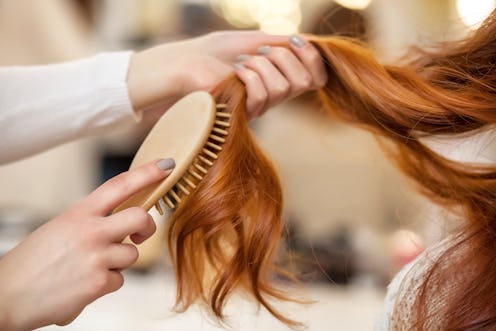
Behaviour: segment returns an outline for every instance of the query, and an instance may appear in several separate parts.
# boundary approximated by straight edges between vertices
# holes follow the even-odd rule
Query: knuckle
[[[284,95],[288,93],[289,93],[291,87],[289,83],[287,82],[281,82],[274,87],[273,91],[278,95]]]
[[[316,86],[317,88],[321,88],[325,86],[326,84],[327,83],[323,80],[318,82],[317,82]]]
[[[257,106],[259,106],[265,103],[265,102],[268,98],[268,95],[266,91],[264,91],[252,96],[253,103]]]
[[[107,272],[102,271],[100,272],[96,272],[93,277],[92,285],[93,291],[94,289],[95,294],[99,295],[100,294],[106,292],[109,282],[109,277]]]
[[[283,47],[274,47],[270,54],[276,60],[285,60],[289,57],[290,57],[292,53],[287,49]]]
[[[106,186],[110,188],[114,189],[119,192],[122,191],[127,191],[129,187],[129,182],[128,178],[130,172],[126,171],[110,179],[106,182]]]
[[[150,176],[154,178],[162,176],[163,172],[155,163],[150,163],[144,168],[146,175],[146,176]]]
[[[321,60],[321,56],[315,51],[309,51],[307,55],[306,56],[307,59],[312,66],[317,65],[319,64]]]
[[[143,224],[148,223],[149,219],[149,214],[143,209],[139,207],[131,207],[129,210],[130,216],[135,220],[141,224]]]
[[[87,214],[87,209],[85,205],[84,204],[84,199],[83,201],[75,205],[69,209],[64,212],[64,213],[60,215],[60,219],[65,220],[70,220],[77,219],[86,218],[90,215]]]
[[[96,244],[100,244],[106,240],[107,236],[107,234],[104,228],[106,227],[95,226],[93,227],[89,226],[83,227],[81,233],[84,233],[85,235],[84,241],[83,245],[88,249],[94,249],[94,248]]]
[[[89,250],[94,250],[96,245],[102,242],[105,237],[105,233],[102,230],[102,221],[100,217],[95,219],[88,219],[80,224],[74,229],[77,233],[76,237],[82,249]],[[84,234],[83,236],[80,234]]]
[[[258,84],[259,80],[257,74],[254,72],[250,70],[247,70],[245,73],[245,79],[247,84],[252,85]]]
[[[116,185],[124,179],[125,179],[129,172],[130,171],[125,171],[109,179],[106,183],[113,186],[114,185]]]
[[[263,106],[263,104],[258,102],[253,101],[249,104],[249,109],[252,116],[253,114],[256,118],[256,115]]]
[[[251,62],[254,66],[258,67],[263,65],[266,64],[268,60],[265,57],[261,56],[252,56],[250,60],[248,61]]]
[[[327,80],[328,80],[327,74],[324,74],[317,82],[317,87],[321,88],[325,86],[327,84]]]
[[[89,262],[90,270],[92,270],[94,274],[98,276],[98,273],[105,268],[105,263],[104,259],[101,254],[97,253],[93,253],[95,254],[91,254],[89,258]]]
[[[208,90],[215,86],[215,85],[218,81],[218,76],[209,70],[202,70],[201,73],[191,78],[192,80],[192,84],[196,89],[201,90]],[[209,68],[211,64],[207,63],[206,62],[203,68]]]
[[[113,279],[112,290],[113,291],[115,291],[121,288],[124,284],[124,278],[122,274],[121,273],[117,273],[115,278]]]
[[[305,76],[299,81],[299,86],[298,86],[300,90],[305,90],[311,88],[313,81],[312,83],[312,78],[308,73],[307,75],[303,75]]]
[[[124,283],[124,279],[123,275],[119,272],[115,271],[111,271],[106,273],[106,283],[104,288],[102,288],[100,293],[103,294],[114,292],[121,288],[122,287]]]
[[[137,248],[133,245],[128,245],[128,257],[129,261],[128,262],[128,266],[130,266],[136,262],[138,260],[139,256],[139,252]]]

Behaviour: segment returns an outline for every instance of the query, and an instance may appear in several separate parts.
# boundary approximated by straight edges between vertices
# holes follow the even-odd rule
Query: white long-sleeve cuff
[[[124,52],[102,53],[95,56],[95,65],[96,75],[100,75],[97,79],[100,85],[99,90],[107,99],[109,106],[107,106],[115,112],[116,118],[125,117],[134,117],[137,121],[141,120],[141,113],[134,112],[126,82],[132,51],[126,51]]]
[[[0,164],[16,160],[47,149],[74,139],[95,134],[109,129],[138,121],[141,117],[134,112],[129,96],[126,79],[132,52],[101,53],[91,57],[75,61],[42,66],[14,67],[0,68],[0,130],[2,137],[0,141]]]

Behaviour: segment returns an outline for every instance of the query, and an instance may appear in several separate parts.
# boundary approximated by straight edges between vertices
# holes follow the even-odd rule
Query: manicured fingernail
[[[157,166],[161,169],[165,171],[165,170],[169,170],[173,169],[176,165],[174,159],[170,158],[167,158],[157,162]]]
[[[258,49],[257,53],[260,55],[265,55],[270,53],[271,51],[271,46],[265,45],[266,46],[262,46]]]
[[[306,45],[306,41],[302,39],[302,38],[297,35],[292,35],[291,34],[290,39],[291,44],[292,44],[297,47],[300,48]]]
[[[235,71],[236,70],[243,70],[247,68],[241,63],[238,63],[234,64]]]
[[[236,59],[237,62],[243,62],[249,60],[251,56],[246,54],[243,54],[239,55]]]

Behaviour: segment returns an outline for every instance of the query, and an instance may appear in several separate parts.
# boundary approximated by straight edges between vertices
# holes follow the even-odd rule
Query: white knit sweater
[[[138,118],[132,108],[127,89],[126,80],[131,52],[116,52],[114,53],[102,53],[85,59],[53,65],[0,67],[0,164],[14,161],[20,159],[74,139],[94,134],[125,123],[134,121]]]

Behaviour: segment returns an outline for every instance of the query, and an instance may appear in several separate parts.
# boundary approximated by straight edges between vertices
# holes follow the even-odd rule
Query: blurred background
[[[388,282],[401,267],[416,257],[422,250],[443,237],[449,227],[444,220],[451,217],[417,194],[413,185],[391,166],[372,135],[337,121],[322,120],[317,111],[319,105],[303,96],[280,105],[252,123],[253,130],[279,169],[285,192],[285,220],[288,226],[286,243],[293,257],[291,262],[301,275],[302,283],[294,292],[316,303],[304,306],[284,305],[290,316],[305,323],[309,330],[370,330],[379,315]],[[222,29],[257,29],[276,34],[307,33],[353,36],[368,41],[382,61],[393,62],[415,45],[427,47],[439,42],[461,38],[475,28],[496,5],[495,0],[249,0],[0,0],[0,66],[43,64],[75,59],[103,51],[130,49],[137,50],[160,43],[191,37]],[[27,159],[0,167],[0,255],[10,249],[28,233],[86,195],[104,180],[127,168],[150,125],[145,123],[139,126],[67,144]],[[64,328],[48,327],[44,330],[221,330],[195,307],[182,315],[173,315],[169,311],[174,295],[174,282],[170,268],[161,263],[126,273],[126,283],[122,289],[95,302],[72,324]],[[229,306],[232,330],[287,330],[280,323],[242,298],[235,298]]]

